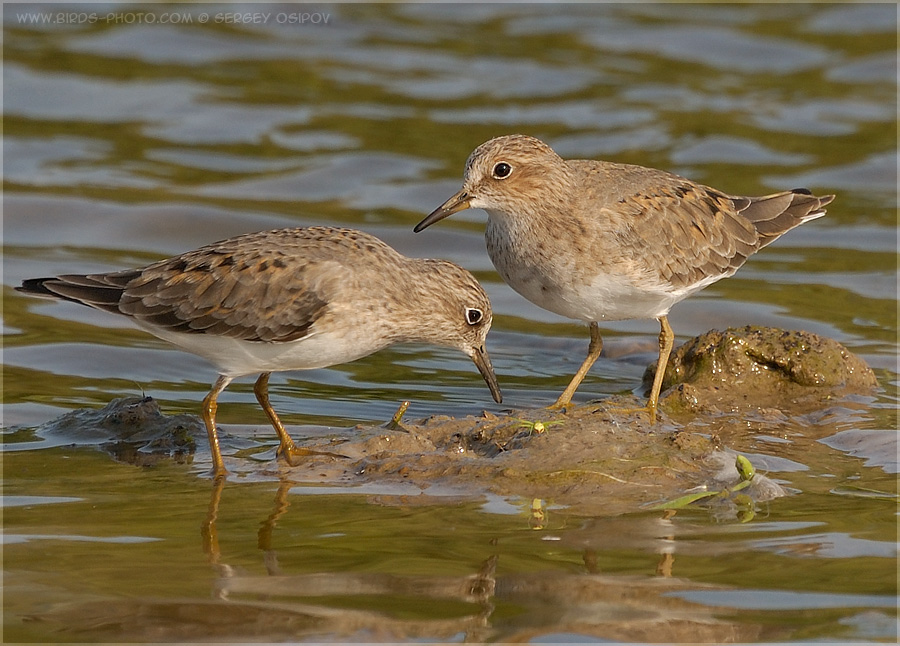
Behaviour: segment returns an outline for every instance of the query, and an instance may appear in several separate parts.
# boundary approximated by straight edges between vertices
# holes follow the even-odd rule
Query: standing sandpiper
[[[732,196],[664,171],[639,166],[587,160],[564,160],[545,143],[531,136],[512,135],[494,138],[475,149],[466,162],[463,188],[418,224],[416,233],[449,215],[468,208],[482,208],[489,214],[485,235],[488,253],[501,277],[525,298],[554,313],[590,323],[590,344],[587,358],[552,408],[564,408],[603,349],[598,321],[653,318],[660,322],[659,351],[656,374],[647,405],[651,420],[655,420],[663,373],[675,338],[666,317],[674,304],[714,282],[733,274],[750,256],[799,224],[823,216],[834,195],[816,197],[804,188],[758,197]]]
[[[493,315],[488,297],[471,273],[448,261],[406,258],[372,235],[349,229],[313,227],[273,230],[234,237],[141,268],[104,274],[72,275],[26,280],[17,290],[28,294],[58,298],[129,317],[142,329],[182,349],[205,358],[218,368],[220,375],[203,402],[202,415],[208,433],[215,476],[225,475],[215,424],[217,397],[235,377],[259,373],[253,391],[280,439],[278,454],[294,465],[293,457],[313,453],[295,445],[268,401],[268,380],[272,371],[316,369],[349,362],[397,343],[418,342],[458,348],[473,360],[498,404],[502,398],[485,344]]]

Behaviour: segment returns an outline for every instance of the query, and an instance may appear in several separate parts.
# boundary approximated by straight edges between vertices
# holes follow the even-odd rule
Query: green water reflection
[[[797,638],[811,630],[817,635],[840,634],[841,621],[858,614],[858,596],[889,617],[896,589],[889,566],[895,529],[890,518],[896,500],[828,495],[833,479],[799,478],[804,494],[777,501],[749,526],[719,525],[704,512],[686,511],[665,519],[659,514],[636,514],[617,519],[586,519],[549,507],[543,528],[534,529],[528,500],[493,508],[491,502],[398,492],[323,493],[288,482],[230,482],[221,491],[183,466],[164,461],[151,469],[114,464],[100,454],[86,449],[56,449],[5,454],[6,496],[76,497],[78,501],[5,507],[6,641],[76,641],[187,638],[201,635],[266,640],[331,634],[352,637],[378,630],[382,638],[408,639],[427,634],[446,640],[459,632],[492,639],[521,637],[539,614],[541,629],[553,632],[627,630],[638,611],[660,624],[646,634],[650,640],[689,634],[685,616],[703,617],[712,635],[731,630],[746,638]],[[714,590],[799,590],[828,593],[828,598],[793,614],[719,609],[672,600],[682,593]],[[894,479],[869,472],[867,482],[897,492]],[[66,470],[48,479],[46,470],[64,464]]]

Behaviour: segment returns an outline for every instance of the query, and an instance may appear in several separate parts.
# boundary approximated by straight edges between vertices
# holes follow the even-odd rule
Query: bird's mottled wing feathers
[[[677,289],[690,287],[714,277],[718,278],[732,275],[758,247],[758,236],[752,223],[738,214],[738,209],[749,204],[748,198],[735,198],[667,173],[622,165],[612,165],[605,170],[613,179],[615,200],[604,199],[603,216],[611,221],[609,231],[620,239],[619,249],[635,258],[635,265],[658,271],[658,276],[649,277],[668,284]]]
[[[339,231],[321,230],[313,228],[254,234],[212,245],[148,267],[124,291],[120,306],[122,313],[174,331],[206,333],[254,341],[285,342],[303,338],[322,314],[351,270],[343,258],[352,252],[352,240],[345,240]]]
[[[806,189],[796,189],[759,197],[746,197],[729,195],[668,172],[639,166],[586,160],[574,160],[566,163],[585,191],[585,196],[605,223],[600,229],[602,235],[616,235],[620,241],[616,251],[634,258],[634,266],[659,273],[647,279],[657,279],[678,289],[711,282],[731,275],[754,253],[794,227],[826,214],[824,207],[832,202],[834,195],[814,196]]]
[[[84,276],[65,276],[27,281],[20,290],[33,294],[59,297],[130,317],[142,322],[175,332],[222,335],[250,341],[287,342],[305,337],[353,270],[346,259],[363,245],[387,246],[369,236],[343,230],[311,227],[307,229],[290,229],[250,234],[210,245],[139,269]]]

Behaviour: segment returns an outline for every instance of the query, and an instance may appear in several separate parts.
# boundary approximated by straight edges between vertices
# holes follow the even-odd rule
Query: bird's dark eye
[[[483,318],[483,312],[476,308],[466,308],[466,320],[470,325],[474,325],[480,322]]]
[[[505,162],[499,162],[494,166],[493,171],[493,177],[496,179],[504,179],[508,177],[511,173],[512,169],[511,165]]]

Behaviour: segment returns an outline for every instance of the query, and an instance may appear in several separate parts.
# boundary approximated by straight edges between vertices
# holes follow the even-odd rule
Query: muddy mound
[[[663,381],[663,391],[678,386],[661,397],[660,407],[670,413],[733,410],[764,407],[781,409],[788,414],[822,407],[827,400],[850,394],[871,393],[877,386],[875,375],[865,362],[836,341],[809,332],[747,326],[743,328],[729,328],[722,332],[713,330],[690,340],[678,348],[669,359]],[[656,372],[655,364],[648,367],[642,380],[648,390]]]

